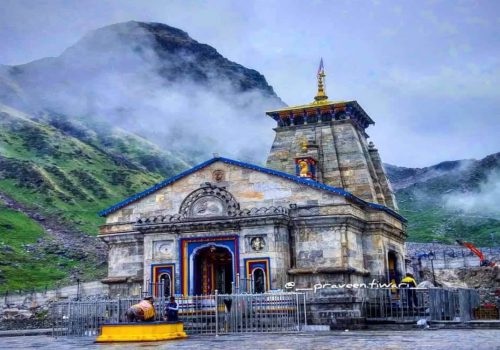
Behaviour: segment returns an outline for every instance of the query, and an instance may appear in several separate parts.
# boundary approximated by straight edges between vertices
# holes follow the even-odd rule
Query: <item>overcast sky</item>
[[[233,1],[150,1],[56,0],[48,1],[0,0],[0,63],[15,65],[48,56],[56,56],[90,30],[113,23],[131,20],[162,22],[185,30],[196,40],[211,45],[228,58],[262,73],[281,98],[290,105],[310,102],[315,94],[315,75],[319,59],[323,56],[327,77],[327,92],[331,100],[356,99],[377,124],[367,130],[385,162],[408,166],[427,166],[441,161],[468,158],[481,158],[500,149],[500,1]]]

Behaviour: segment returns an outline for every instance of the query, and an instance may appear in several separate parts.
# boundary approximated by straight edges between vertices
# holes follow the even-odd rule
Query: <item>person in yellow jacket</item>
[[[401,286],[407,289],[407,298],[408,308],[412,307],[416,308],[418,305],[418,301],[415,288],[417,287],[417,285],[416,281],[411,273],[406,273],[405,277],[401,280]]]
[[[146,321],[153,321],[155,317],[155,309],[153,303],[154,301],[152,297],[148,296],[143,299],[142,301],[137,304],[133,305],[126,311],[125,315],[129,322]]]

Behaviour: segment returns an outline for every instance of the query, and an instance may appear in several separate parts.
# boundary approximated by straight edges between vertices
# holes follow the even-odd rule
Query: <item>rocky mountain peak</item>
[[[205,83],[212,84],[224,79],[239,91],[245,91],[256,90],[266,96],[274,98],[282,104],[272,88],[267,82],[264,76],[255,70],[247,68],[223,57],[215,48],[192,39],[187,33],[179,29],[160,23],[151,23],[130,21],[111,25],[92,31],[86,35],[74,45],[63,52],[58,61],[63,60],[66,67],[71,68],[76,64],[80,70],[90,65],[94,71],[100,66],[106,70],[119,70],[133,73],[145,67],[154,69],[168,82],[180,80],[191,80],[197,83]],[[81,58],[89,60],[86,64]]]
[[[181,30],[164,24],[129,21],[93,30],[57,57],[45,58],[25,64],[0,69],[0,103],[37,115],[46,111],[55,114],[109,124],[139,135],[163,148],[181,152],[189,158],[196,154],[195,161],[201,161],[214,152],[220,152],[232,157],[258,162],[264,159],[270,147],[273,123],[265,116],[264,111],[285,106],[263,75],[255,70],[245,67],[224,57],[213,47],[200,43]],[[235,137],[235,130],[242,130]]]

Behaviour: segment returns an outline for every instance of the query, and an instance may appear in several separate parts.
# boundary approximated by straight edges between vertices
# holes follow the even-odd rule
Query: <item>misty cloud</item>
[[[500,150],[500,125],[497,121],[500,97],[496,88],[499,82],[499,45],[495,45],[500,34],[498,18],[500,2],[460,2],[452,6],[442,1],[418,2],[370,1],[364,2],[290,1],[284,10],[281,2],[265,1],[238,2],[225,0],[210,2],[182,0],[151,0],[145,3],[135,0],[38,1],[22,0],[4,1],[0,17],[0,64],[16,64],[42,57],[57,55],[90,30],[114,23],[132,20],[164,23],[185,30],[195,39],[213,46],[227,58],[263,73],[281,98],[291,104],[302,104],[312,101],[315,91],[315,73],[320,56],[324,58],[327,76],[327,93],[332,100],[356,99],[377,124],[367,130],[385,162],[412,167],[424,167],[446,160],[469,158],[478,159]],[[341,14],[332,20],[332,13]]]
[[[445,203],[445,207],[452,210],[461,211],[470,214],[481,214],[487,216],[491,216],[496,219],[500,218],[500,171],[493,171],[488,176],[486,180],[480,184],[478,191],[462,193],[453,193],[444,196]]]
[[[200,64],[199,59],[189,52],[164,52],[159,56],[155,39],[151,33],[136,24],[130,23],[111,26],[88,35],[74,46],[66,50],[60,57],[43,59],[14,69],[10,76],[23,87],[23,91],[11,95],[10,104],[34,112],[46,110],[64,114],[70,117],[98,121],[105,120],[109,125],[139,134],[165,149],[187,153],[201,153],[201,158],[206,158],[215,152],[225,156],[263,163],[272,143],[274,123],[263,111],[282,105],[278,98],[258,89],[240,90],[234,81],[219,72],[218,67],[207,65],[199,68],[207,75],[200,78],[185,69],[186,66]],[[0,91],[4,96],[9,93]]]

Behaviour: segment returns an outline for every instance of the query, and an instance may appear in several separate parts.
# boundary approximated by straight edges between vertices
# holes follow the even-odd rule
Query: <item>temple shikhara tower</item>
[[[215,157],[120,202],[100,213],[107,218],[98,235],[109,245],[108,276],[104,281],[115,295],[134,288],[151,291],[154,295],[193,294],[231,293],[236,291],[263,292],[271,290],[284,290],[293,282],[295,288],[309,288],[318,283],[366,283],[376,279],[381,282],[399,281],[405,270],[404,259],[405,219],[397,213],[398,208],[378,152],[373,143],[368,142],[367,128],[375,123],[356,101],[329,101],[325,89],[325,72],[321,63],[318,73],[317,93],[312,103],[267,112],[277,123],[275,139],[265,167],[221,157]]]
[[[380,204],[395,210],[398,208],[388,180],[385,174],[378,151],[372,143],[368,143],[366,129],[374,122],[356,101],[330,101],[326,95],[324,83],[325,75],[322,63],[318,72],[318,90],[313,102],[305,105],[289,107],[279,110],[267,112],[268,115],[277,121],[276,137],[267,161],[267,167],[292,174],[296,173],[297,166],[309,164],[311,178],[326,185],[341,188],[355,195],[364,200]],[[303,174],[298,171],[298,176],[307,176],[304,169]],[[289,160],[294,159],[295,163]]]

